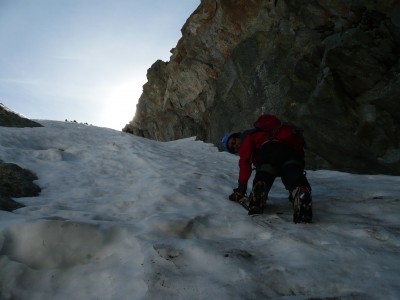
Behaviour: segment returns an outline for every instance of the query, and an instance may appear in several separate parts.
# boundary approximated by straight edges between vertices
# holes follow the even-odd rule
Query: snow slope
[[[249,217],[242,207],[226,199],[237,183],[237,156],[219,152],[215,147],[192,138],[161,143],[104,128],[52,121],[39,121],[45,128],[0,128],[0,160],[17,164],[36,173],[42,191],[39,197],[15,199],[27,206],[12,213],[0,211],[0,299],[119,299],[392,299],[400,299],[399,277],[400,273],[400,177],[377,175],[357,175],[323,170],[307,172],[313,188],[314,206],[314,224],[293,224],[291,208],[281,182],[277,180],[270,194],[269,210],[265,215]]]

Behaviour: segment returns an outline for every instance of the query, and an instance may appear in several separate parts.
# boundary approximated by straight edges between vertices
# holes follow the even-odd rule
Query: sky
[[[63,120],[71,120],[121,130],[134,116],[137,102],[142,92],[142,86],[147,82],[146,75],[147,71],[156,60],[169,61],[171,49],[175,47],[181,36],[181,29],[190,15],[200,4],[200,0],[112,0],[0,0],[0,102],[14,111],[32,119]]]
[[[218,150],[215,146],[190,138],[169,142],[157,142],[111,129],[66,122],[41,121],[41,128],[14,128],[0,127],[0,159],[31,170],[39,177],[35,182],[42,190],[38,197],[15,198],[27,206],[12,212],[0,211],[0,299],[37,300],[111,300],[162,299],[166,300],[209,299],[229,300],[256,299],[297,300],[351,300],[398,300],[400,295],[399,275],[400,269],[400,176],[358,175],[324,170],[308,171],[307,176],[313,188],[313,224],[294,224],[287,191],[277,179],[269,195],[265,214],[251,216],[237,203],[228,200],[228,196],[237,185],[238,157]]]

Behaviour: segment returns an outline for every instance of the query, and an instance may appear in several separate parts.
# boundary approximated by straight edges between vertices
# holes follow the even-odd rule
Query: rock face
[[[308,168],[322,168],[361,173],[379,173],[400,175],[400,2],[396,0],[366,1],[304,0],[295,1],[283,0],[203,0],[195,12],[191,15],[182,29],[182,37],[174,49],[169,62],[156,61],[147,72],[148,81],[143,88],[134,119],[125,127],[124,131],[150,138],[163,141],[195,136],[202,140],[217,144],[225,133],[249,128],[260,113],[270,113],[304,128],[308,146]]]

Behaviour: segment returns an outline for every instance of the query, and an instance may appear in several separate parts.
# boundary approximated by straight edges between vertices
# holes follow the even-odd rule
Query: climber
[[[276,116],[270,115],[261,115],[254,124],[254,128],[242,132],[230,133],[224,136],[221,142],[225,150],[233,154],[239,154],[239,173],[238,186],[229,197],[230,200],[239,202],[244,199],[247,191],[247,185],[252,172],[252,166],[254,166],[256,171],[255,177],[253,181],[253,188],[250,194],[248,208],[249,214],[263,213],[265,207],[269,192],[276,177],[280,177],[285,187],[289,192],[289,198],[294,209],[293,218],[294,223],[310,223],[312,220],[312,206],[311,187],[306,177],[304,169],[305,164],[304,155],[304,149],[305,144],[301,129],[288,123],[281,122]]]

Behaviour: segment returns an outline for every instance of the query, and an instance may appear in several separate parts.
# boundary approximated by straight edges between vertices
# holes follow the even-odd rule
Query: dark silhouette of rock
[[[42,125],[38,123],[21,116],[10,110],[0,103],[0,126],[7,127],[42,127]]]
[[[28,170],[22,168],[15,164],[6,163],[0,162],[0,209],[2,210],[11,211],[24,206],[24,205],[17,202],[12,199],[12,197],[27,197],[38,196],[41,190],[37,185],[32,182],[37,179],[36,175]]]

